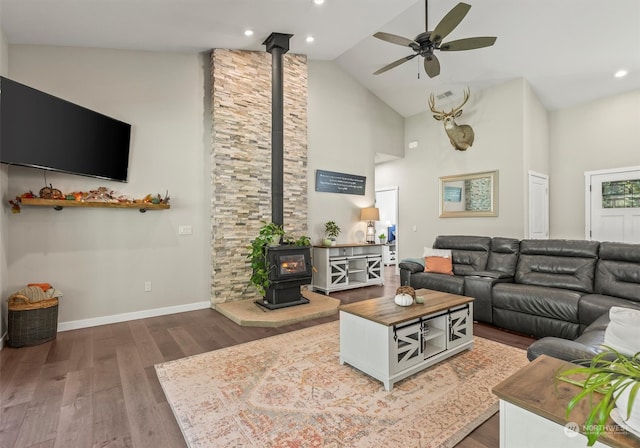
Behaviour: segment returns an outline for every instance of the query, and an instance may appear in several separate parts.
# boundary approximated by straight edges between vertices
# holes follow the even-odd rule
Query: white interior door
[[[398,203],[399,199],[398,194],[398,187],[378,188],[375,193],[376,197],[376,207],[379,208],[380,217],[380,221],[376,223],[376,234],[384,233],[388,233],[388,227],[394,225],[395,225],[395,250],[397,255],[400,242],[400,235],[398,221]],[[396,271],[399,272],[399,268],[396,260]]]
[[[640,243],[640,167],[631,167],[612,170],[597,171],[585,173],[586,221],[586,238],[598,241],[612,241],[634,243]]]
[[[529,171],[528,176],[529,206],[528,230],[530,239],[549,239],[549,177],[546,175]]]

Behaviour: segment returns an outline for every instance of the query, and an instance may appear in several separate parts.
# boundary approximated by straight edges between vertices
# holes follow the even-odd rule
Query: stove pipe
[[[272,158],[272,223],[282,226],[284,221],[283,162],[284,157],[283,140],[283,117],[284,113],[283,108],[284,97],[283,88],[283,65],[282,67],[283,56],[289,49],[289,40],[292,36],[291,34],[273,33],[262,43],[266,46],[266,51],[272,54],[272,140],[271,144]]]

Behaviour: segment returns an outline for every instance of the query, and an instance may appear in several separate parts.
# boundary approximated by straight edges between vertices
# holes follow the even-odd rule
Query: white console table
[[[421,289],[416,291],[416,295],[423,297],[424,303],[403,307],[396,304],[392,298],[387,297],[372,299],[340,306],[340,364],[346,363],[379,380],[383,383],[386,390],[391,390],[394,383],[462,351],[473,348],[473,298],[441,292]]]
[[[333,291],[337,291],[367,286],[384,284],[384,273],[382,267],[382,244],[342,244],[328,247],[324,246],[313,246],[312,253],[314,271],[312,285],[314,290],[319,290],[328,294]]]

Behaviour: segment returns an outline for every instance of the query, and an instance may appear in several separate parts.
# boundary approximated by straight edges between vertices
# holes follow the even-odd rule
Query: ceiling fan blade
[[[416,54],[412,54],[414,55],[407,56],[397,60],[391,63],[386,65],[375,72],[372,74],[376,75],[380,74],[398,66],[405,62],[406,62],[412,59],[418,55]]]
[[[373,37],[392,43],[399,45],[411,47],[417,46],[419,49],[419,44],[413,40],[400,36],[384,32],[378,32],[373,35]]]
[[[424,59],[424,67],[427,74],[430,78],[440,75],[440,65],[439,61],[435,55],[427,55]]]
[[[456,40],[444,43],[442,43],[438,49],[444,51],[457,51],[468,50],[486,47],[491,46],[496,42],[497,37],[474,37],[472,38],[468,38]]]
[[[430,39],[434,44],[441,42],[447,35],[453,31],[464,18],[472,6],[465,3],[458,3],[455,7],[450,10],[436,26],[431,34]]]

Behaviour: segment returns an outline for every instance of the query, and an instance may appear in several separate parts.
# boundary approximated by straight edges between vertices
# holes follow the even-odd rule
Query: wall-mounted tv
[[[131,125],[35,89],[4,77],[0,77],[0,163],[19,165],[125,182],[127,181],[130,141]]]

